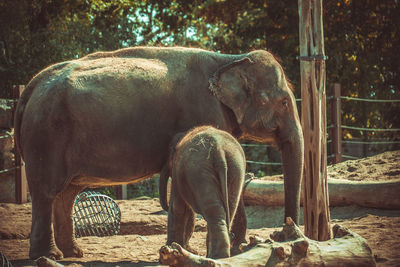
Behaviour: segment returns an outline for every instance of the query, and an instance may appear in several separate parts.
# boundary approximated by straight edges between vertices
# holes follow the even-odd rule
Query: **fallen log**
[[[52,259],[42,256],[36,260],[36,263],[38,267],[63,267],[65,266],[61,264]]]
[[[358,205],[359,206],[372,208],[395,209],[400,209],[400,181],[399,179],[395,180],[375,182],[376,181],[354,181],[335,179],[328,179],[329,203],[331,207],[338,206]],[[246,205],[277,206],[284,206],[284,188],[283,181],[273,181],[261,179],[252,179],[247,185],[244,192],[244,200]]]
[[[271,239],[263,240],[260,238],[253,237],[248,246],[243,249],[245,252],[230,258],[220,259],[216,260],[203,257],[191,253],[184,249],[179,245],[174,243],[170,246],[162,246],[159,252],[161,264],[172,266],[202,267],[213,266],[229,267],[238,266],[246,267],[271,266],[352,266],[374,266],[376,265],[372,252],[365,239],[353,232],[338,225],[333,226],[333,239],[322,242],[307,239],[295,223],[288,217],[282,231],[275,232],[271,235]]]

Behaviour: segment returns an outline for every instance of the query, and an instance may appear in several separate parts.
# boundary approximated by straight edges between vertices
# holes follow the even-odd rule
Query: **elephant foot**
[[[238,245],[234,245],[236,246],[231,247],[230,251],[230,255],[231,257],[239,254],[244,252],[244,248],[246,247],[247,243],[245,242],[242,243]]]
[[[75,257],[79,258],[83,257],[84,254],[82,249],[74,242],[73,246],[71,247],[65,247],[67,248],[60,247],[61,250],[64,255],[64,257]]]
[[[170,246],[164,246],[160,248],[159,253],[160,257],[159,262],[164,265],[168,265],[174,267],[182,266],[191,267],[200,267],[215,266],[215,262],[211,259],[204,258],[191,253],[184,249],[177,243],[173,242]]]
[[[64,256],[60,249],[59,250],[56,246],[52,246],[51,248],[45,250],[41,249],[36,250],[31,248],[29,255],[30,259],[35,260],[43,256],[53,260],[59,260],[63,258]]]
[[[184,249],[191,253],[199,255],[197,254],[199,254],[198,250],[197,250],[189,245],[188,243],[187,245],[183,246]]]

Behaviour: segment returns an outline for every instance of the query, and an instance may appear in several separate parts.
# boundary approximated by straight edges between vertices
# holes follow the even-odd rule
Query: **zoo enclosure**
[[[359,157],[346,154],[345,148],[355,149],[354,146],[363,145],[363,149],[366,146],[379,145],[377,146],[386,145],[392,145],[396,147],[400,147],[400,136],[394,140],[375,141],[343,140],[343,129],[359,131],[390,132],[400,132],[400,129],[394,128],[383,129],[355,127],[348,125],[342,125],[342,100],[346,100],[346,103],[352,101],[360,101],[368,103],[374,102],[375,103],[400,103],[400,100],[390,100],[368,99],[344,96],[341,95],[341,84],[335,83],[330,86],[330,96],[326,96],[326,100],[330,105],[330,114],[331,122],[326,124],[329,131],[331,139],[326,141],[330,148],[330,154],[328,154],[328,161],[333,164],[341,162],[345,159],[356,159],[368,156],[367,152],[363,151]],[[275,170],[280,168],[281,164],[279,161],[279,157],[275,156],[273,161],[250,160],[252,159],[246,155],[248,165],[252,170],[252,166],[267,166],[269,170],[268,175]],[[271,147],[270,145],[258,144],[242,144],[245,150],[250,150],[247,148],[267,148]],[[297,102],[301,102],[301,99],[296,99]]]
[[[3,158],[0,158],[0,196],[9,193],[14,190],[13,197],[15,202],[19,203],[23,203],[27,202],[28,190],[25,174],[25,169],[18,151],[14,146],[13,123],[13,118],[16,105],[20,95],[24,89],[23,85],[12,87],[12,99],[1,100],[10,108],[4,114],[0,114],[1,120],[0,146]],[[332,163],[338,163],[345,159],[356,159],[357,157],[344,154],[343,149],[344,145],[400,145],[400,140],[382,141],[364,141],[342,140],[342,129],[362,131],[371,131],[382,132],[386,131],[395,132],[400,132],[400,129],[386,129],[364,128],[342,125],[341,107],[342,101],[340,100],[386,103],[400,103],[400,100],[388,100],[366,99],[343,96],[341,96],[341,88],[340,84],[336,83],[331,86],[331,95],[325,98],[329,101],[331,106],[330,112],[331,116],[331,123],[326,126],[330,131],[331,140],[326,141],[330,144],[331,152],[328,156],[328,160]],[[277,161],[254,161],[250,159],[249,155],[246,155],[248,165],[280,166],[282,164]],[[126,186],[116,186],[116,193],[118,199],[127,199],[127,191]],[[269,145],[255,144],[241,144],[246,150],[263,147],[270,147]],[[301,98],[295,101],[300,102]]]
[[[25,173],[25,168],[18,150],[15,146],[14,134],[13,130],[14,126],[14,115],[17,103],[20,96],[25,87],[26,86],[20,85],[18,86],[13,86],[11,90],[12,99],[1,99],[0,102],[0,178],[0,202],[10,202],[23,203],[27,202],[28,193],[28,188]]]

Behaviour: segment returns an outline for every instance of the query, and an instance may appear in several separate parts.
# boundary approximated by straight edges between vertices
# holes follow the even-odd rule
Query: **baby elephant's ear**
[[[247,72],[246,70],[253,61],[250,58],[246,57],[245,58],[235,61],[224,66],[217,70],[213,77],[209,80],[210,84],[210,90],[216,95],[219,100],[233,111],[236,117],[239,124],[241,124],[246,110],[250,103],[247,78]]]

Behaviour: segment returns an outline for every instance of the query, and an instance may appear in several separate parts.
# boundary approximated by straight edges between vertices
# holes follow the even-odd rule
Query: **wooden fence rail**
[[[356,157],[345,154],[345,148],[350,145],[383,145],[396,146],[400,145],[400,140],[381,140],[373,141],[347,140],[343,140],[342,130],[344,129],[362,131],[387,132],[400,132],[400,129],[394,128],[379,129],[373,128],[363,128],[344,125],[342,123],[342,99],[349,101],[374,102],[375,103],[400,103],[400,99],[392,99],[388,100],[376,99],[366,99],[343,96],[341,96],[341,83],[335,83],[331,85],[329,90],[330,94],[326,98],[328,103],[330,103],[330,109],[331,119],[327,127],[330,133],[331,140],[327,140],[327,143],[330,147],[330,154],[327,156],[331,164],[335,164],[341,162],[345,159],[357,159],[369,156],[368,154],[361,154]],[[253,165],[265,165],[270,166],[283,165],[279,162],[260,162],[247,157],[247,163]],[[270,145],[260,144],[242,144],[243,147],[271,147]],[[297,102],[301,102],[303,99],[296,99]]]
[[[331,159],[333,163],[338,163],[342,161],[342,141],[341,118],[341,87],[339,83],[334,83],[331,87],[331,96],[332,94],[331,103],[331,109],[332,123],[333,127],[331,129],[331,139],[332,137],[331,146],[331,150],[333,155],[332,159]]]
[[[14,148],[15,172],[15,190],[16,202],[21,204],[22,203],[27,203],[28,189],[25,170],[25,166],[21,157],[19,150],[15,146]],[[13,86],[12,91],[12,97],[14,101],[13,110],[12,114],[14,119],[15,109],[16,111],[17,102],[22,93],[25,88],[25,85],[19,85],[17,86]],[[15,143],[15,135],[14,137],[14,145]]]

